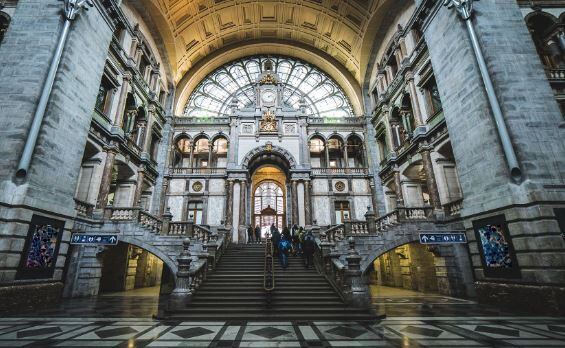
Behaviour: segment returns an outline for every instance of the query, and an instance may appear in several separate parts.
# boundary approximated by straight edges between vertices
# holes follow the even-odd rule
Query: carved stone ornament
[[[265,112],[261,121],[259,122],[260,126],[260,131],[264,133],[277,133],[278,129],[278,127],[276,119],[274,112],[270,110]]]
[[[473,4],[474,0],[445,0],[443,5],[449,7],[447,8],[451,8],[455,7],[456,10],[463,19],[466,20],[470,19],[471,16],[473,12]]]
[[[334,186],[336,190],[336,191],[341,192],[343,192],[345,189],[345,183],[341,181],[337,181],[339,182],[336,182]]]
[[[259,80],[260,85],[271,84],[273,85],[278,83],[278,82],[276,78],[273,74],[266,74]]]
[[[197,181],[193,183],[192,188],[194,192],[200,192],[203,188],[203,184],[199,181]]]

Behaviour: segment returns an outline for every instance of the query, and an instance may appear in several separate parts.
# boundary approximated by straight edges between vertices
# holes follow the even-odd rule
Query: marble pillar
[[[304,183],[304,187],[305,201],[304,205],[305,215],[305,224],[308,226],[312,225],[312,221],[311,202],[311,181],[307,179]]]
[[[406,79],[408,83],[408,90],[412,106],[412,110],[415,121],[415,126],[417,127],[423,125],[424,121],[422,117],[421,111],[418,100],[416,86],[414,80],[414,76],[412,72],[408,72],[406,75]]]
[[[122,129],[123,123],[123,118],[125,111],[127,96],[129,92],[129,85],[132,78],[132,74],[127,72],[123,74],[123,81],[121,87],[116,114],[114,116],[114,126]]]
[[[297,182],[296,180],[292,180],[291,185],[292,209],[292,224],[298,224],[299,222],[298,209],[298,193]]]
[[[226,220],[226,226],[232,226],[233,224],[233,201],[234,181],[232,180],[228,180],[227,183],[227,190]]]
[[[397,207],[403,207],[404,205],[404,201],[401,183],[400,174],[400,173],[397,167],[394,171],[394,175],[395,187],[396,187],[395,191],[397,203]]]
[[[142,165],[138,171],[137,180],[135,190],[134,198],[132,206],[138,206],[140,203],[141,196],[143,191],[143,186],[145,174],[145,169],[143,165]]]
[[[246,228],[246,216],[247,208],[246,210],[247,192],[247,183],[245,180],[241,180],[243,181],[240,181],[240,198],[239,219],[239,225],[243,227],[244,228]]]

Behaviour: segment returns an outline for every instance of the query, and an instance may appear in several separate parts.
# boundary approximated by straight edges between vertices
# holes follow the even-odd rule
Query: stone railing
[[[433,211],[433,207],[398,207],[397,209],[375,220],[376,228],[376,232],[382,232],[386,230],[390,227],[401,223],[406,222],[429,221],[434,220]]]
[[[229,117],[194,117],[178,116],[174,116],[174,122],[175,126],[184,126],[198,124],[229,124]]]
[[[94,205],[74,198],[75,204],[75,209],[77,213],[77,215],[85,217],[92,217],[92,214],[94,209]]]
[[[162,228],[162,220],[151,214],[145,211],[140,211],[139,214],[139,219],[138,221],[140,225],[156,233],[160,233]]]
[[[335,248],[336,244],[326,240],[316,239],[316,250],[314,260],[315,265],[318,271],[325,277],[345,303],[352,307],[361,308],[368,308],[370,303],[368,287],[363,280],[360,265],[361,257],[355,249],[355,241],[353,237],[349,237],[348,241],[349,247],[348,253],[343,255]],[[345,255],[346,265],[339,259]],[[320,233],[321,236],[325,233]]]
[[[396,210],[378,218],[376,221],[376,228],[378,232],[384,231],[385,230],[389,227],[390,227],[399,223],[398,211]]]
[[[363,174],[365,175],[369,173],[369,172],[368,168],[312,168],[312,174],[317,175],[325,175],[354,174]]]
[[[344,224],[345,229],[345,233],[347,236],[352,235],[368,235],[369,233],[367,222],[363,221],[346,221]]]
[[[354,124],[362,125],[366,124],[364,118],[360,117],[333,117],[329,116],[331,117],[309,117],[308,119],[308,123],[311,124]]]
[[[128,148],[134,153],[139,156],[141,152],[141,151],[140,147],[136,144],[134,140],[133,140],[128,136],[126,136],[126,143]]]
[[[335,226],[321,233],[320,234],[320,239],[324,242],[330,242],[334,243],[343,240],[345,237],[345,229],[343,224],[342,224]]]
[[[446,216],[452,217],[457,216],[459,216],[462,208],[463,198],[456,200],[448,203],[444,205],[443,206]]]
[[[189,222],[184,221],[186,222],[170,222],[169,224],[168,235],[186,235],[188,234]]]
[[[105,217],[110,220],[115,221],[138,221],[139,212],[142,210],[138,207],[116,207],[110,206],[105,209]]]
[[[199,289],[206,279],[208,270],[209,269],[208,264],[208,256],[206,252],[202,254],[198,255],[199,261],[195,267],[191,268],[189,272],[190,276],[190,288],[192,295]]]
[[[191,174],[206,175],[217,174],[222,175],[226,174],[226,168],[193,168],[184,167],[180,168],[169,168],[169,173],[173,175],[187,175]]]
[[[565,69],[546,69],[546,73],[547,77],[550,81],[563,80],[565,80]]]
[[[193,233],[192,237],[199,241],[203,243],[207,243],[211,240],[212,233],[209,229],[203,226],[199,225],[194,225]]]

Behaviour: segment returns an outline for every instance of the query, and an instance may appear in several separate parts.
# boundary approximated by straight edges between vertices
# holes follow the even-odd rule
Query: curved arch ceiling
[[[128,0],[152,4],[144,7],[161,18],[160,29],[166,23],[168,32],[172,33],[173,45],[167,43],[167,52],[174,70],[173,78],[176,83],[180,82],[185,75],[194,73],[193,68],[216,52],[229,46],[240,45],[250,41],[277,42],[286,42],[287,50],[292,51],[296,46],[308,46],[315,56],[309,62],[320,60],[329,62],[324,56],[332,57],[331,65],[335,62],[341,66],[339,69],[348,72],[359,87],[366,71],[368,52],[372,49],[366,42],[371,42],[375,24],[372,19],[384,4],[401,0],[210,0]],[[357,115],[359,113],[351,94],[341,81],[330,73],[335,80],[345,89],[353,104]],[[289,51],[287,55],[295,56]]]
[[[237,100],[240,108],[249,108],[255,106],[255,86],[262,72],[265,63],[268,59],[273,62],[273,69],[283,87],[283,104],[287,109],[299,110],[301,101],[304,101],[306,115],[317,117],[350,117],[354,116],[348,99],[341,88],[325,73],[314,66],[292,58],[276,56],[253,56],[233,61],[221,67],[206,77],[192,94],[184,112],[184,116],[195,117],[229,116],[230,109],[233,99]]]

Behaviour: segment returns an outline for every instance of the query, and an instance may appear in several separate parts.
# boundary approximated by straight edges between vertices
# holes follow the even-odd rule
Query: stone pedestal
[[[173,310],[176,308],[184,308],[190,301],[192,297],[192,292],[190,288],[191,283],[190,280],[190,265],[192,261],[191,255],[189,250],[190,246],[190,239],[186,237],[183,241],[183,250],[177,258],[178,265],[178,269],[175,289],[174,289],[169,298],[168,309]]]

